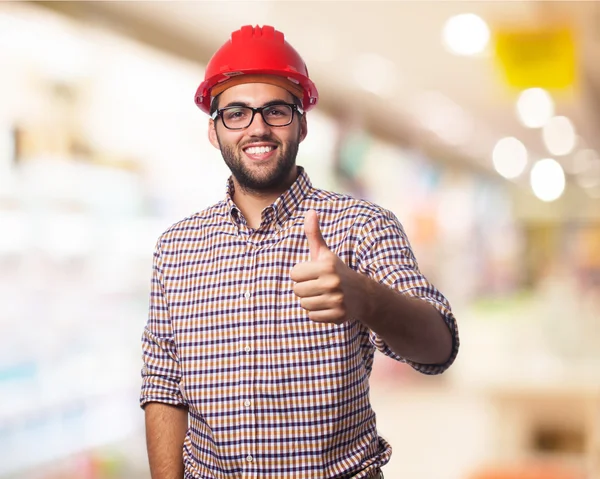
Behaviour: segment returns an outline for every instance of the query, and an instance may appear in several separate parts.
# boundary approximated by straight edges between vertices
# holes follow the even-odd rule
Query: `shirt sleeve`
[[[154,252],[148,319],[142,335],[143,368],[141,372],[142,378],[142,385],[140,399],[140,404],[142,408],[149,402],[159,402],[174,405],[186,405],[180,389],[180,384],[182,375],[170,316],[163,283],[162,254],[159,241]]]
[[[370,330],[370,341],[377,349],[386,355],[397,360],[408,364],[421,373],[432,375],[443,373],[454,361],[457,355],[459,347],[459,341],[457,323],[448,301],[425,277],[419,270],[416,259],[413,253],[408,239],[401,224],[393,213],[385,210],[369,221],[364,227],[363,240],[357,250],[357,268],[359,272],[367,275],[378,282],[413,297],[418,298],[429,303],[440,313],[451,332],[453,340],[452,352],[448,360],[442,364],[422,364],[414,362],[400,356],[391,350],[379,335]]]

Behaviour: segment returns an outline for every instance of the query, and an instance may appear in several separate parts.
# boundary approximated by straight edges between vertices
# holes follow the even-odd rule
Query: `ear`
[[[216,127],[215,123],[213,119],[209,119],[208,134],[208,138],[210,142],[216,149],[220,150],[220,147],[219,142],[217,136]]]
[[[301,118],[300,125],[300,135],[299,142],[301,142],[306,138],[308,131],[307,124],[306,113],[304,113]]]

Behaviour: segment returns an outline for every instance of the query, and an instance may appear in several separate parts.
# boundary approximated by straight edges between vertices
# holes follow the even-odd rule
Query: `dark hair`
[[[301,107],[303,106],[302,102],[303,101],[294,95],[292,95],[293,101],[293,102],[296,106]]]
[[[218,95],[212,99],[210,107],[210,115],[212,118],[212,116],[217,109],[218,107],[218,102],[221,95],[220,93],[219,95]]]
[[[211,117],[218,108],[219,99],[222,93],[220,93],[212,99],[210,109],[210,115]],[[292,93],[293,103],[297,106],[302,107],[302,101],[294,95]]]

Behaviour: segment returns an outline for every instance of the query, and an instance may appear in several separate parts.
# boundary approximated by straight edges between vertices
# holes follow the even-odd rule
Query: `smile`
[[[244,150],[246,154],[255,155],[264,154],[268,153],[274,149],[276,147],[270,146],[260,146],[256,147],[250,147]]]

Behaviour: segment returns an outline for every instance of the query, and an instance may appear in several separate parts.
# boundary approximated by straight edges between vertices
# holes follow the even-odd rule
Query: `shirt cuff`
[[[147,404],[151,402],[156,402],[176,406],[187,406],[179,387],[172,384],[172,381],[165,378],[151,377],[145,377],[143,380],[142,388],[139,401],[141,409]]]
[[[456,320],[452,312],[442,304],[432,298],[413,296],[416,298],[426,301],[434,307],[442,316],[452,335],[452,349],[448,360],[443,363],[437,364],[422,364],[405,358],[392,351],[387,344],[377,333],[370,331],[370,340],[374,347],[387,356],[391,358],[409,365],[418,372],[428,375],[439,375],[446,371],[454,362],[457,356],[459,347],[459,341],[458,330]]]

